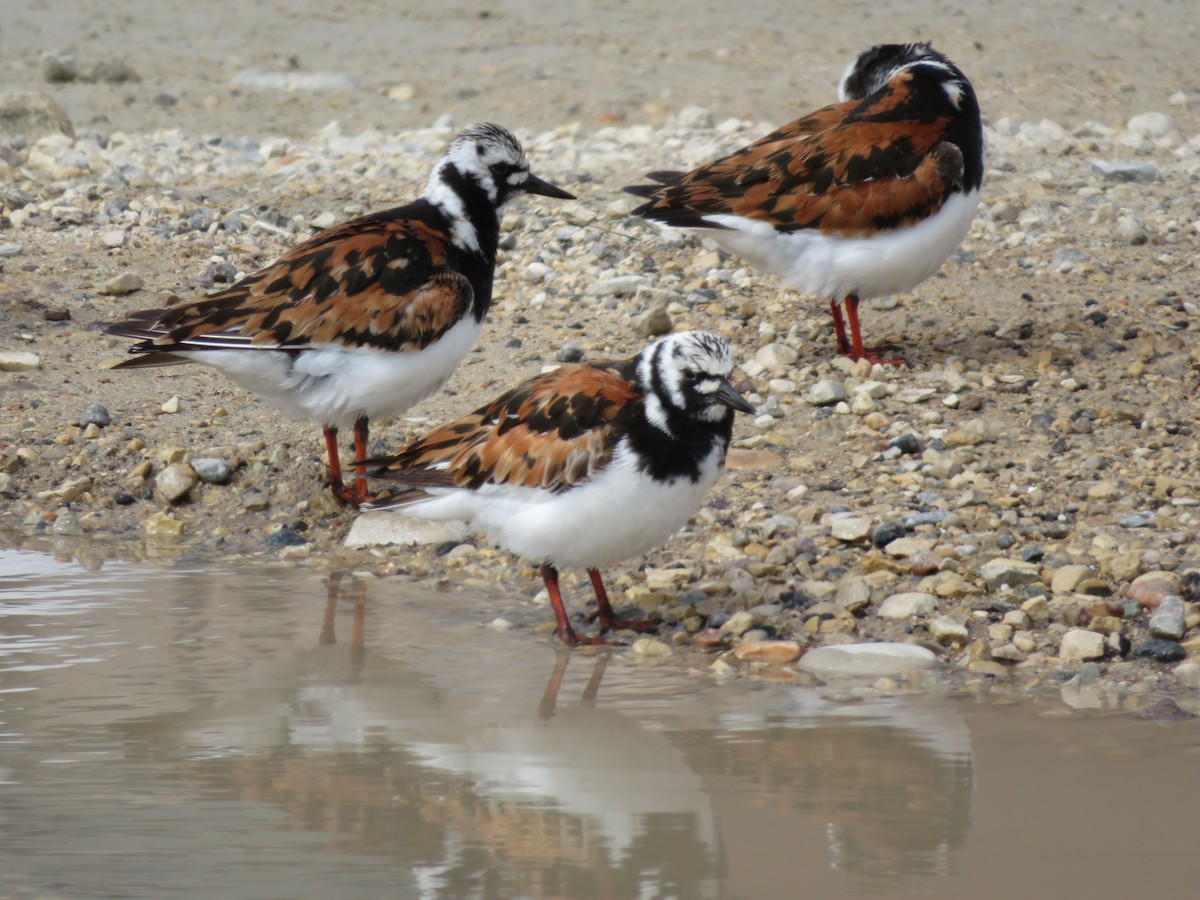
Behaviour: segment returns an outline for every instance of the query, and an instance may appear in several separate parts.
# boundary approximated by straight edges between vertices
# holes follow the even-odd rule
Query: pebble
[[[870,533],[870,541],[874,546],[882,548],[887,547],[896,541],[905,537],[907,531],[903,525],[898,522],[883,522]]]
[[[235,87],[253,90],[282,91],[286,92],[301,91],[307,92],[333,90],[350,91],[357,87],[357,80],[346,73],[332,72],[275,71],[258,68],[246,68],[235,73],[230,82]]]
[[[880,642],[873,643],[824,646],[810,650],[801,657],[796,667],[821,677],[860,677],[873,679],[881,677],[896,677],[910,671],[933,670],[939,667],[936,655],[928,649],[912,644],[905,644]]]
[[[1170,115],[1159,112],[1146,112],[1134,116],[1127,121],[1126,128],[1132,132],[1136,132],[1151,138],[1160,138],[1179,131],[1179,125]]]
[[[630,296],[636,293],[642,286],[652,286],[646,276],[636,275],[623,275],[594,282],[588,287],[588,293],[600,297],[615,297]]]
[[[249,490],[244,493],[242,497],[242,507],[248,511],[261,511],[269,508],[270,502],[268,497],[263,492],[255,490]]]
[[[815,406],[827,406],[845,400],[847,396],[846,388],[843,382],[830,380],[822,380],[811,384],[808,393],[808,402]]]
[[[931,615],[936,613],[938,606],[936,597],[931,594],[920,592],[903,592],[887,596],[880,605],[876,613],[879,617],[889,619],[907,619]]]
[[[155,478],[155,492],[158,497],[169,503],[176,503],[184,500],[199,481],[197,474],[190,465],[184,464],[169,465],[161,471]]]
[[[1182,591],[1181,581],[1175,573],[1157,570],[1145,573],[1134,580],[1127,588],[1125,592],[1126,597],[1139,603],[1144,607],[1150,609],[1156,609],[1165,598],[1180,595]]]
[[[40,364],[40,358],[33,353],[18,351],[0,351],[0,371],[17,372],[32,370],[38,368]]]
[[[581,343],[577,341],[568,341],[562,345],[555,355],[555,359],[559,362],[566,363],[576,363],[580,361],[584,358],[584,349]]]
[[[23,244],[12,242],[0,242],[0,258],[13,258],[20,255],[24,249]]]
[[[1167,663],[1179,661],[1187,657],[1187,652],[1179,642],[1167,639],[1153,638],[1143,642],[1133,649],[1132,656],[1138,659],[1147,659],[1161,663]]]
[[[70,119],[60,105],[50,95],[34,92],[12,92],[0,94],[0,139],[10,140],[19,136],[32,143],[48,135],[67,137],[74,141],[75,132]]]
[[[829,520],[830,532],[833,537],[841,541],[852,542],[861,540],[867,537],[871,530],[870,520],[864,517],[849,515],[832,515]]]
[[[1091,161],[1092,171],[1103,179],[1118,182],[1153,182],[1159,179],[1159,170],[1153,163],[1144,162],[1107,161],[1095,159]]]
[[[1103,658],[1105,650],[1105,635],[1083,629],[1076,628],[1070,630],[1063,635],[1060,646],[1059,655],[1064,662],[1077,662]]]
[[[1170,639],[1178,642],[1183,638],[1187,630],[1185,611],[1185,606],[1181,598],[1177,596],[1166,596],[1161,602],[1150,619],[1148,625],[1149,632],[1152,637]]]
[[[958,646],[963,645],[967,642],[969,635],[966,625],[950,615],[945,615],[935,618],[929,625],[930,634],[937,643],[946,646],[954,645]]]
[[[102,233],[101,240],[104,245],[111,248],[118,248],[124,245],[126,238],[126,233],[121,230],[112,230]]]
[[[231,479],[232,467],[229,460],[216,457],[198,457],[191,460],[191,466],[196,473],[200,482],[208,484],[214,484],[218,485],[225,484]]]
[[[53,524],[52,530],[57,534],[69,536],[84,536],[84,531],[78,517],[72,513],[68,512],[57,516]]]
[[[670,646],[662,640],[650,637],[641,637],[634,642],[630,649],[634,655],[646,658],[662,658],[672,656],[673,652]]]
[[[792,365],[799,359],[799,351],[785,344],[779,343],[772,343],[758,349],[755,354],[754,360],[767,369],[775,369],[784,368]],[[843,385],[842,397],[844,400],[845,394]]]
[[[784,665],[795,661],[800,657],[802,650],[801,645],[794,641],[772,640],[745,640],[734,647],[733,654],[737,659],[747,662],[761,662],[773,665]]]
[[[348,548],[395,545],[400,546],[435,545],[448,541],[461,542],[468,534],[467,524],[459,520],[426,520],[410,518],[383,510],[365,512],[357,516],[343,543]]]
[[[88,406],[80,420],[80,425],[95,425],[99,427],[108,427],[111,423],[111,416],[106,407],[99,403],[93,403]]]
[[[180,407],[180,401],[178,396],[173,396],[160,405],[161,412],[165,414],[173,414],[178,412]]]
[[[111,279],[98,289],[98,293],[106,295],[121,296],[140,290],[144,287],[144,281],[141,276],[134,273],[126,272]]]
[[[990,561],[980,568],[980,574],[988,588],[995,589],[1005,585],[1011,588],[1039,583],[1041,579],[1040,567],[1035,564],[1019,560],[1001,558]]]
[[[263,546],[274,547],[292,547],[306,545],[308,542],[303,536],[286,526],[282,526],[268,534],[263,541]]]

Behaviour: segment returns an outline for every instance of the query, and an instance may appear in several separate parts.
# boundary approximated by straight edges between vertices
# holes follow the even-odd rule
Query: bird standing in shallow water
[[[397,416],[441,386],[473,346],[490,305],[502,206],[520,192],[570,200],[574,196],[531,174],[522,146],[510,132],[495,124],[479,124],[456,136],[433,170],[419,199],[407,205],[355,219],[327,230],[294,247],[269,266],[206,298],[168,308],[140,311],[106,329],[111,334],[139,340],[128,351],[137,355],[115,369],[198,362],[220,369],[236,383],[290,415],[315,421],[324,427],[333,493],[345,503],[366,500],[366,484],[360,467],[354,488],[344,486],[337,446],[338,428],[353,427],[356,464],[365,460],[369,420]]]
[[[541,572],[556,616],[558,636],[567,644],[608,643],[601,638],[579,638],[568,620],[558,582],[559,566],[586,567],[596,596],[601,631],[617,628],[652,631],[654,622],[618,619],[610,604],[598,569],[643,552],[663,542],[693,515],[723,468],[732,433],[734,411],[755,411],[730,383],[732,364],[728,342],[710,333],[693,331],[667,335],[630,360],[568,365],[529,380],[471,414],[433,430],[385,458],[368,462],[380,465],[370,475],[399,484],[399,493],[367,505],[373,509],[394,509],[413,518],[464,518],[486,531],[489,538],[509,550],[542,563]]]
[[[979,106],[972,86],[960,69],[927,43],[877,45],[860,53],[844,72],[839,89],[840,102],[818,110],[771,133],[740,150],[688,172],[651,172],[647,177],[658,183],[625,188],[649,200],[633,213],[673,227],[699,229],[724,248],[760,268],[781,275],[784,285],[830,300],[839,352],[852,358],[904,363],[888,346],[864,347],[858,313],[860,299],[909,290],[933,274],[966,236],[978,205],[983,174],[983,137]],[[844,300],[850,335],[838,304]]]

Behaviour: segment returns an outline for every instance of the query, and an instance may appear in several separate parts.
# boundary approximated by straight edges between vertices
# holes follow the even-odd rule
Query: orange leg
[[[887,344],[865,347],[862,337],[858,311],[860,300],[856,295],[850,295],[845,298],[846,315],[849,325],[851,341],[848,350],[844,345],[844,335],[839,337],[839,351],[855,360],[866,359],[872,363],[881,363],[899,366],[908,365],[907,361],[894,345]],[[837,318],[835,318],[835,331],[837,324]]]
[[[543,564],[541,568],[541,574],[549,594],[557,625],[556,632],[564,644],[571,647],[581,645],[596,645],[619,646],[618,642],[607,641],[599,637],[587,638],[579,637],[570,625],[565,609],[558,581],[558,572],[554,567],[548,564]]]
[[[361,464],[367,457],[368,421],[363,415],[357,419],[354,426],[355,458],[356,466],[355,484],[353,488],[347,488],[343,479],[337,442],[338,432],[337,427],[325,426],[324,431],[329,461],[329,487],[337,500],[348,505],[356,506],[371,499],[367,492],[365,469]]]
[[[838,300],[830,300],[830,308],[833,319],[838,352],[843,355],[850,356],[852,355],[851,347],[846,335],[845,324],[840,305]]]
[[[596,568],[589,568],[588,573],[597,600],[598,610],[594,617],[599,621],[601,631],[628,629],[641,633],[656,631],[659,623],[650,619],[624,619],[616,615],[611,605],[600,574]]]

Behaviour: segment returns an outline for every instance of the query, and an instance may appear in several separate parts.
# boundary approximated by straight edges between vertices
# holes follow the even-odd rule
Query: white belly
[[[302,350],[295,358],[284,352],[265,350],[235,350],[199,351],[178,354],[220,370],[238,385],[295,418],[308,419],[322,425],[349,428],[360,415],[372,420],[387,419],[401,414],[441,386],[468,353],[482,326],[469,316],[449,329],[439,340],[418,352],[393,352],[322,347]]]
[[[635,459],[625,444],[620,444],[609,467],[593,481],[559,494],[539,489],[488,485],[478,490],[438,489],[431,491],[431,498],[396,510],[416,518],[460,518],[487,532],[488,539],[535,562],[549,562],[558,567],[602,567],[641,554],[661,544],[695,513],[720,472],[723,456],[716,446],[702,464],[700,478],[694,482],[686,478],[662,483],[637,470]]]
[[[865,298],[910,290],[934,273],[967,235],[979,202],[979,190],[951,196],[937,213],[916,225],[864,237],[840,237],[809,229],[784,234],[763,222],[730,215],[713,215],[705,218],[726,228],[704,232],[705,236],[759,268],[782,276],[783,285],[826,299],[839,300],[850,294]]]

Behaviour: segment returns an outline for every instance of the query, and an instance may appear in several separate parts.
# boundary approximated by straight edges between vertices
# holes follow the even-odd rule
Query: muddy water
[[[485,598],[448,595],[347,575],[331,579],[291,567],[85,565],[33,551],[0,550],[0,897],[228,898],[525,897],[763,898],[893,896],[910,893],[931,897],[1090,896],[1190,896],[1200,734],[1192,721],[1165,727],[1124,716],[1086,715],[1058,706],[1004,705],[934,695],[865,699],[844,688],[742,681],[719,685],[674,669],[638,667],[625,655],[560,654],[523,631],[492,631]]]

